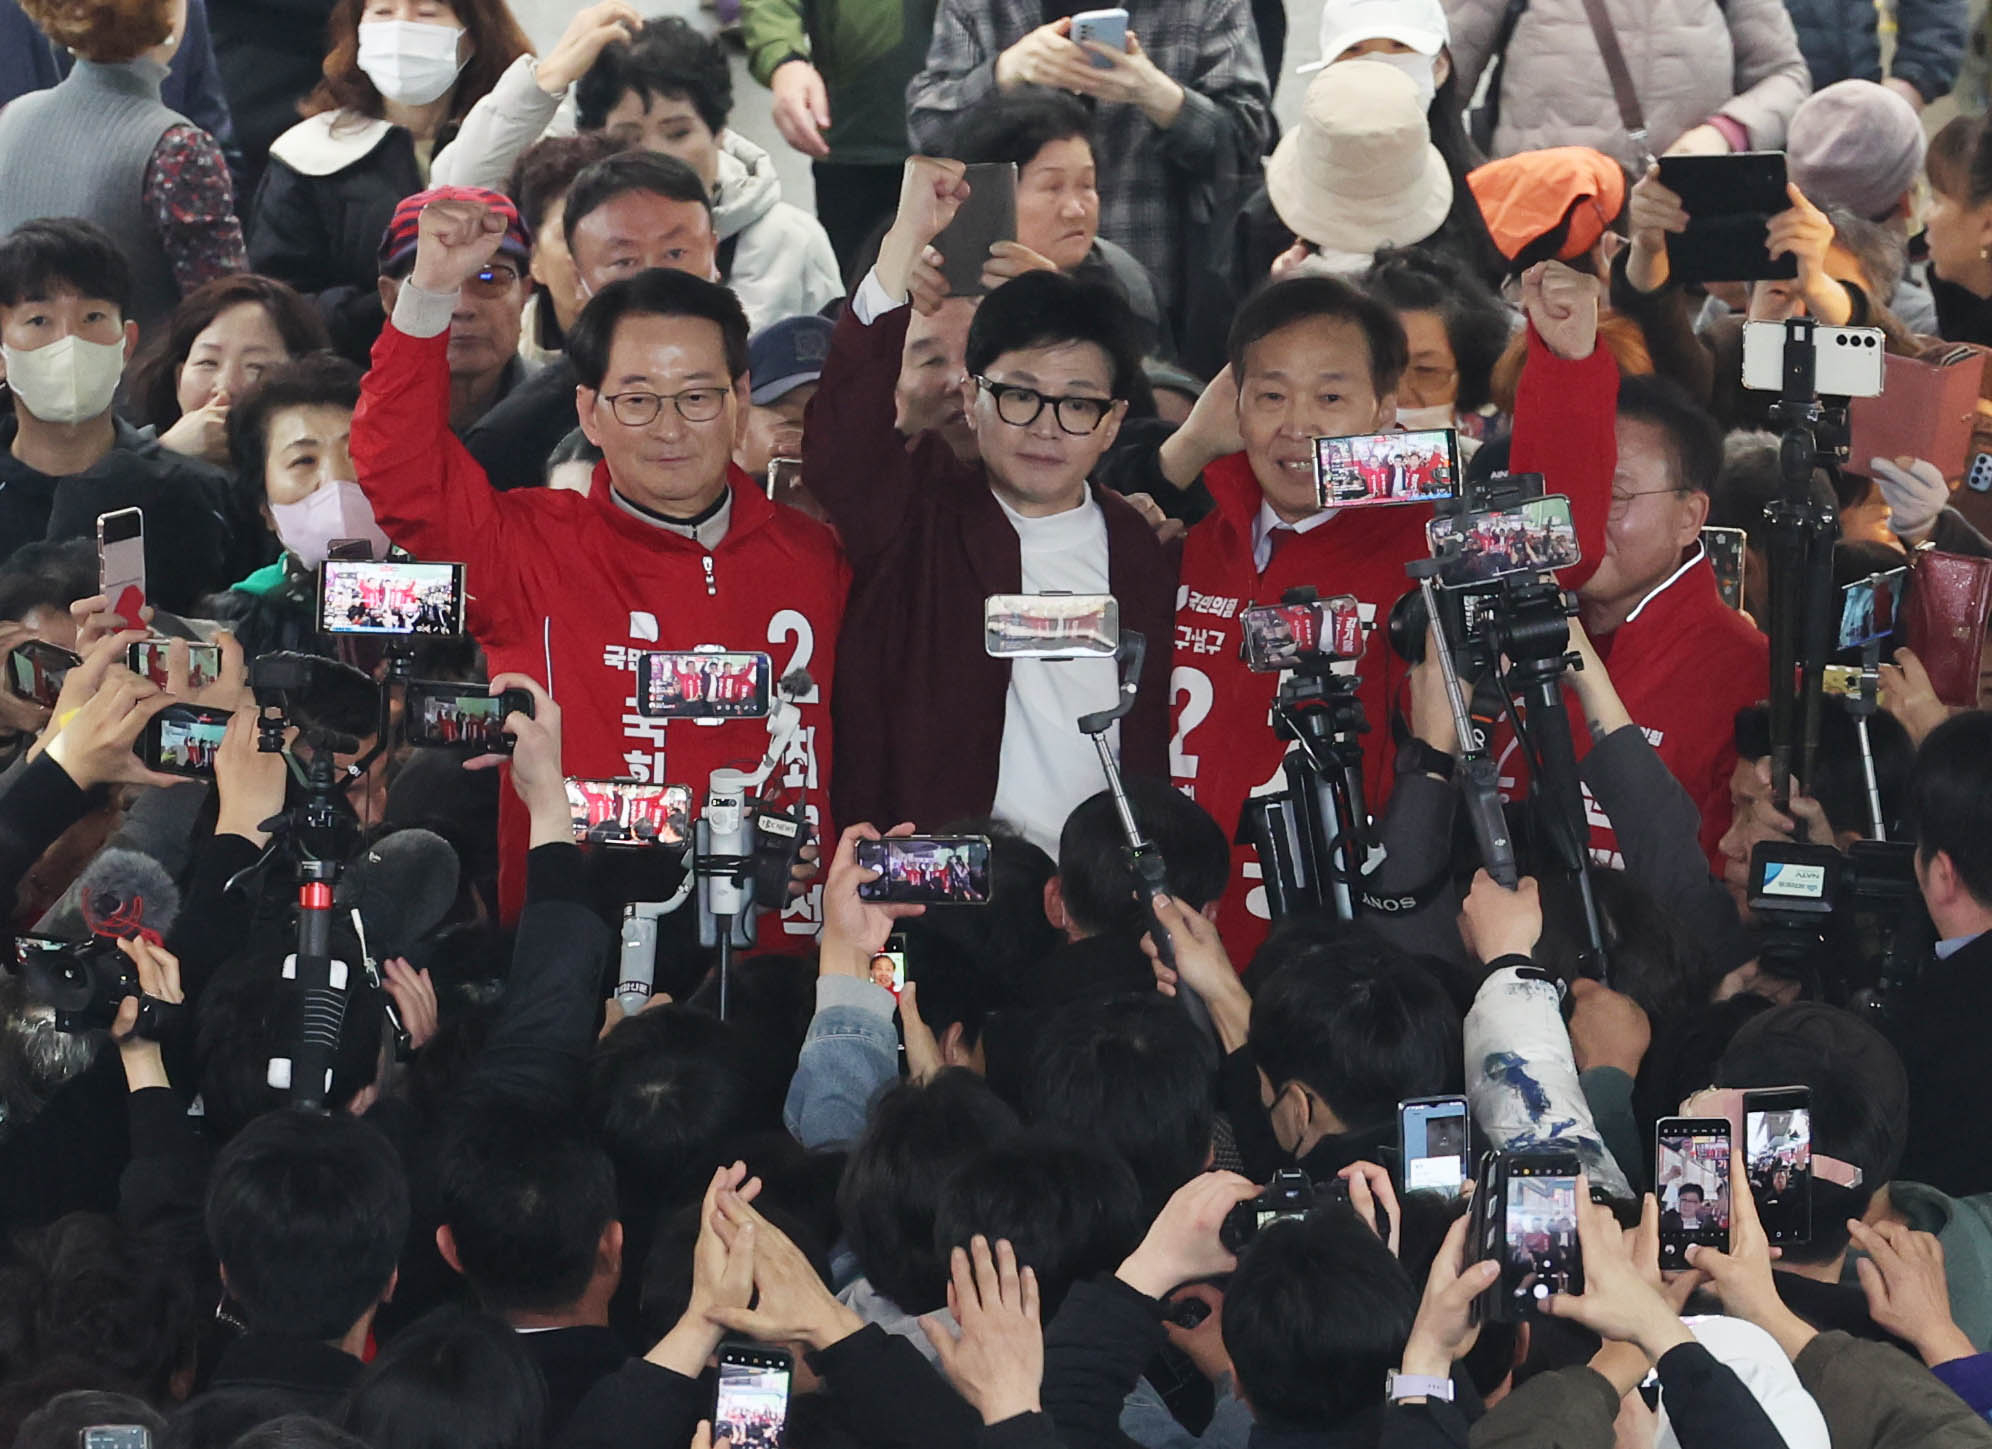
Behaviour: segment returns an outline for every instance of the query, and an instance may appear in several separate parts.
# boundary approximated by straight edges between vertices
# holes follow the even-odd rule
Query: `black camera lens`
[[[1428,642],[1429,615],[1421,589],[1413,588],[1400,595],[1393,605],[1388,618],[1387,628],[1389,643],[1394,652],[1408,664],[1415,666],[1423,662]]]

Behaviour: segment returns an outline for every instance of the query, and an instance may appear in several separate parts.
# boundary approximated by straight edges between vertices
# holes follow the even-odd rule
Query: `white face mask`
[[[1417,431],[1448,428],[1454,426],[1455,418],[1452,404],[1421,407],[1399,407],[1396,412],[1396,419],[1400,428],[1409,431]]]
[[[0,346],[6,369],[6,382],[29,414],[45,423],[74,424],[99,416],[111,408],[124,367],[124,343],[96,343],[73,334],[31,351]]]
[[[355,481],[336,480],[323,483],[306,498],[294,503],[269,505],[279,540],[309,568],[318,568],[326,561],[333,543],[351,539],[366,539],[372,546],[372,558],[385,558],[390,543],[378,524],[369,501]]]
[[[394,20],[373,20],[359,24],[357,63],[385,100],[413,106],[431,103],[448,91],[463,67],[458,55],[463,30],[456,26]]]
[[[1417,53],[1391,53],[1371,52],[1356,58],[1385,64],[1400,70],[1414,82],[1418,90],[1420,109],[1429,109],[1436,95],[1435,58]]]

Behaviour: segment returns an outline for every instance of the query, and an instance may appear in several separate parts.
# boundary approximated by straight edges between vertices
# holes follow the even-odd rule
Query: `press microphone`
[[[168,871],[152,856],[121,846],[101,850],[58,904],[38,924],[37,930],[50,934],[69,934],[60,928],[75,920],[91,936],[128,939],[140,937],[159,945],[174,927],[181,904],[180,891]]]
[[[461,866],[455,850],[443,837],[427,829],[405,828],[382,837],[346,863],[335,890],[334,903],[342,917],[358,910],[366,953],[377,962],[405,956],[448,915],[457,898]]]

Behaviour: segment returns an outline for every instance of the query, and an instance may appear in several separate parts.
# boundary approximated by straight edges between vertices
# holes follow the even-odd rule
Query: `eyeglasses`
[[[1619,517],[1629,510],[1635,500],[1643,497],[1667,494],[1678,495],[1689,490],[1678,488],[1661,488],[1628,492],[1614,491],[1610,497],[1609,516]]]
[[[1028,387],[999,383],[979,373],[974,381],[993,395],[998,415],[1005,423],[1019,427],[1028,427],[1036,421],[1047,405],[1052,406],[1059,428],[1070,435],[1085,436],[1094,432],[1114,405],[1114,399],[1080,396],[1051,397]]]
[[[486,297],[498,297],[517,285],[521,277],[520,271],[508,265],[494,264],[487,267],[467,280],[464,285],[465,290]]]
[[[706,423],[717,419],[723,411],[728,389],[715,387],[699,387],[665,395],[638,391],[603,396],[602,400],[608,403],[616,420],[627,427],[646,427],[659,416],[664,402],[671,402],[683,420],[693,423]]]

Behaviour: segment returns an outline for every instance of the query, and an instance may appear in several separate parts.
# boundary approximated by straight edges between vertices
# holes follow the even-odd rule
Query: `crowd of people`
[[[1992,705],[1983,658],[1992,584],[1992,169],[1984,6],[1943,0],[1319,0],[1318,59],[1295,67],[1282,0],[1131,0],[1123,13],[1027,0],[727,0],[687,18],[580,0],[541,54],[503,0],[0,0],[0,878],[16,949],[0,961],[0,1442],[24,1449],[971,1449],[1436,1449],[1443,1446],[1950,1449],[1992,1440]],[[1780,1104],[1686,1154],[1659,1124],[1752,1091]],[[814,173],[812,210],[733,121],[760,106]],[[1857,348],[1896,449],[1834,424]],[[1821,326],[1811,443],[1796,434],[1791,318]],[[101,569],[105,517],[137,510],[145,565]],[[1869,620],[1818,697],[1827,637],[1850,609]],[[466,746],[486,694],[510,748]],[[1436,551],[1444,606],[1424,610],[1414,576]]]

